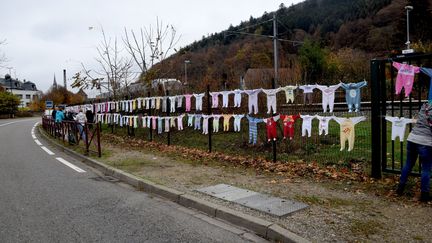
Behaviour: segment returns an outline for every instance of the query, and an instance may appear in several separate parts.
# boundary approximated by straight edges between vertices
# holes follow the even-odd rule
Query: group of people
[[[56,124],[58,124],[64,121],[76,121],[77,127],[79,131],[81,137],[85,142],[86,136],[84,129],[85,125],[87,122],[92,123],[94,122],[94,115],[92,111],[88,109],[85,114],[81,108],[78,112],[79,113],[68,112],[64,112],[64,109],[61,107],[54,107],[54,109],[51,114],[52,119],[54,120]]]

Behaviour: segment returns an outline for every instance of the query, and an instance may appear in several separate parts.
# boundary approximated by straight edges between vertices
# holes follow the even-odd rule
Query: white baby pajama
[[[201,93],[199,94],[193,94],[194,98],[195,96],[195,101],[196,111],[198,111],[202,110],[202,101],[205,94],[206,93]]]
[[[245,90],[244,92],[249,96],[248,99],[248,103],[249,113],[250,115],[253,111],[254,109],[254,114],[257,114],[258,112],[258,94],[263,90],[261,89],[256,89],[252,90]]]
[[[302,136],[306,136],[306,132],[308,135],[308,137],[311,137],[312,125],[312,121],[315,117],[316,116],[305,115],[301,115],[299,116],[303,119],[302,126]]]
[[[277,100],[276,94],[280,91],[280,88],[276,88],[278,89],[262,89],[262,90],[267,96],[267,113],[270,114],[273,109],[273,113],[276,113],[276,108],[277,104],[276,100]]]
[[[180,114],[177,118],[177,122],[178,130],[183,130],[183,117],[185,116],[183,113],[181,116]]]
[[[244,91],[237,89],[235,90],[234,91],[234,107],[240,107],[241,105],[242,96],[241,96]]]
[[[397,138],[395,137],[399,137],[400,142],[404,142],[405,138],[406,125],[410,123],[414,123],[415,120],[402,117],[401,118],[397,117],[394,117],[386,116],[385,119],[393,124],[392,125],[391,139],[394,140]]]
[[[171,96],[173,97],[169,97],[170,103],[170,112],[175,112],[175,105],[177,97],[175,96]]]
[[[243,115],[233,115],[234,119],[234,131],[239,132],[240,132],[241,119],[245,116]]]
[[[210,92],[210,96],[212,97],[212,108],[217,108],[219,103],[219,98],[220,92]]]
[[[322,91],[322,102],[323,112],[327,112],[327,106],[329,107],[329,111],[332,112],[333,112],[334,103],[335,95],[335,91],[342,85],[340,84],[336,84],[338,85],[327,86],[319,85],[315,86],[320,90]]]
[[[208,130],[209,118],[212,116],[206,115],[202,115],[203,121],[203,130],[202,134],[208,134]]]
[[[234,92],[232,91],[221,91],[220,94],[222,94],[223,105],[222,107],[226,108],[228,107],[229,99],[229,94],[231,94]]]
[[[316,117],[319,121],[318,134],[321,135],[324,133],[324,135],[328,135],[329,121],[333,119],[333,116],[322,116],[316,115]]]

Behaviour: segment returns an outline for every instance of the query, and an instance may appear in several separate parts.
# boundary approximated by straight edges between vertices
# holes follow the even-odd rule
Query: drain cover
[[[235,203],[260,211],[273,215],[281,217],[281,216],[285,216],[294,212],[308,207],[308,205],[298,202],[286,199],[278,198],[252,191],[243,189],[228,185],[224,184],[220,184],[208,187],[196,190],[209,195],[218,198]]]

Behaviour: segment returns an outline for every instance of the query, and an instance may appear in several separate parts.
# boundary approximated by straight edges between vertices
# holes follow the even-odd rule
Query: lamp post
[[[185,75],[185,80],[184,85],[187,85],[188,82],[187,77],[187,65],[190,64],[190,60],[186,60],[184,61]]]
[[[413,6],[408,5],[406,6],[405,7],[405,8],[407,16],[407,42],[405,44],[407,45],[407,49],[403,50],[402,53],[405,54],[413,53],[414,51],[414,50],[410,48],[410,44],[409,33],[410,29],[409,28],[409,12],[413,10]]]

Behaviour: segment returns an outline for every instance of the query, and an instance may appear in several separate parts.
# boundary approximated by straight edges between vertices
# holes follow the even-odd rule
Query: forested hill
[[[404,8],[408,4],[413,6],[414,10],[410,13],[412,42],[420,42],[426,43],[432,41],[432,28],[428,28],[432,20],[431,11],[432,0],[307,0],[298,4],[287,7],[282,4],[276,12],[266,13],[258,18],[251,18],[237,26],[231,26],[225,31],[219,33],[209,34],[200,40],[182,48],[179,52],[164,61],[162,66],[171,70],[170,76],[183,80],[184,70],[183,60],[191,60],[188,70],[189,81],[198,81],[226,83],[235,82],[250,68],[271,68],[273,64],[272,38],[264,37],[259,35],[269,36],[273,35],[273,25],[272,20],[274,13],[277,17],[278,35],[280,39],[303,42],[307,40],[311,40],[327,51],[327,58],[331,58],[330,52],[337,56],[340,49],[345,52],[339,55],[353,55],[357,58],[367,59],[372,56],[386,55],[392,51],[403,49],[406,38],[406,16]],[[297,45],[287,41],[281,41],[279,47],[280,67],[295,68],[299,51],[302,45]]]

